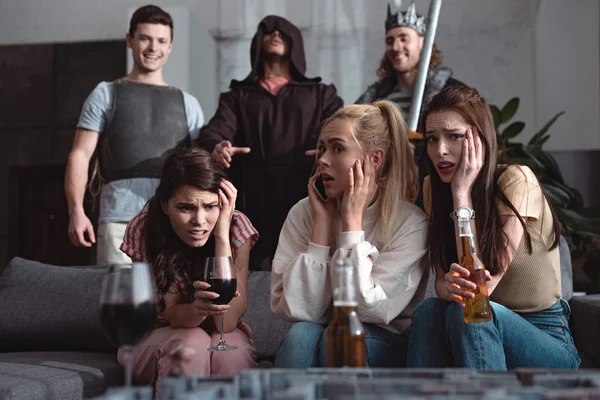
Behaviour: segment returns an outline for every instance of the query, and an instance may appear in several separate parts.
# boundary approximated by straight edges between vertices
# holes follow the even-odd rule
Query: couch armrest
[[[600,295],[574,296],[570,302],[571,310],[571,317],[570,324],[575,344],[582,356],[582,367],[595,368],[600,368],[600,348],[599,344],[600,334]]]

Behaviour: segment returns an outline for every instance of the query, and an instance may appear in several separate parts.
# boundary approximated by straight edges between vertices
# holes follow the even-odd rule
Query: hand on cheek
[[[451,182],[452,192],[456,195],[470,196],[473,185],[484,164],[484,151],[481,139],[475,126],[466,131],[465,137],[463,143],[461,162]]]
[[[349,168],[348,175],[348,184],[343,196],[341,209],[343,228],[344,231],[353,231],[362,230],[362,221],[363,215],[366,209],[370,204],[376,191],[375,168],[375,164],[370,156],[366,156],[363,160],[358,160]]]

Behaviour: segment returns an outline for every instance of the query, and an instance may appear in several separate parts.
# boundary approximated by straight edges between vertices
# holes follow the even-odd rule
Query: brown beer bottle
[[[492,316],[489,300],[487,284],[484,265],[477,255],[475,238],[471,228],[471,210],[466,208],[462,208],[457,211],[457,216],[462,254],[460,265],[469,270],[470,274],[467,279],[476,284],[477,288],[474,290],[468,290],[475,294],[474,298],[464,299],[464,321],[467,323],[489,321]]]
[[[351,258],[339,258],[336,263],[336,280],[334,294],[334,316],[328,328],[326,338],[327,360],[327,367],[331,368],[352,367],[367,367],[366,358],[365,328],[359,319],[356,311],[357,305],[355,293],[354,270]]]

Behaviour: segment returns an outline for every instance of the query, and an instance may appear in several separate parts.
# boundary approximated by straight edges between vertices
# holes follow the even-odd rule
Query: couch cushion
[[[562,298],[569,302],[573,296],[573,273],[571,259],[571,253],[567,242],[564,236],[561,235],[560,238],[559,245],[560,265],[562,293]]]
[[[276,351],[288,330],[289,330],[292,324],[277,317],[270,309],[270,271],[250,271],[248,283],[248,309],[243,319],[251,327],[253,334],[252,339],[257,350],[257,355],[259,360],[265,359],[270,360],[274,359]]]
[[[100,293],[102,279],[105,273],[104,268],[92,267],[64,267],[50,265],[14,257],[0,278],[0,341],[0,351],[60,350],[97,351],[115,352],[115,347],[107,340],[99,323],[98,301]],[[270,271],[250,271],[248,287],[249,296],[248,309],[243,320],[249,324],[253,332],[253,341],[256,347],[259,359],[273,359],[280,343],[292,324],[277,317],[270,311]],[[2,321],[11,321],[10,325]]]
[[[9,264],[0,278],[0,351],[65,350],[99,351],[116,353],[116,348],[108,341],[99,323],[99,310],[98,303],[102,280],[105,272],[102,268],[61,267],[15,258]]]
[[[55,352],[28,352],[26,353],[8,353],[0,354],[0,398],[16,400],[43,399],[52,399],[63,400],[87,398],[102,394],[108,386],[123,385],[123,368],[117,363],[115,355],[99,353]]]
[[[571,309],[571,319],[570,323],[574,341],[577,348],[582,355],[582,367],[591,367],[590,361],[596,369],[600,367],[600,347],[598,343],[600,338],[600,295],[588,295],[586,296],[579,296],[573,297],[570,303]]]

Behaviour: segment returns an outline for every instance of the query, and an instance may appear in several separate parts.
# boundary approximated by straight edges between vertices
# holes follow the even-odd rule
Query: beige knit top
[[[545,310],[561,298],[561,283],[559,253],[558,247],[548,251],[554,239],[552,217],[548,203],[542,195],[542,190],[534,173],[527,166],[509,166],[499,178],[499,184],[501,189],[522,217],[526,219],[526,227],[531,237],[532,253],[528,254],[524,234],[513,259],[504,275],[490,297],[490,299],[516,312],[532,312]],[[426,177],[423,187],[425,212],[430,216],[432,203],[429,177]],[[497,203],[501,216],[515,216],[512,210],[498,199]]]

